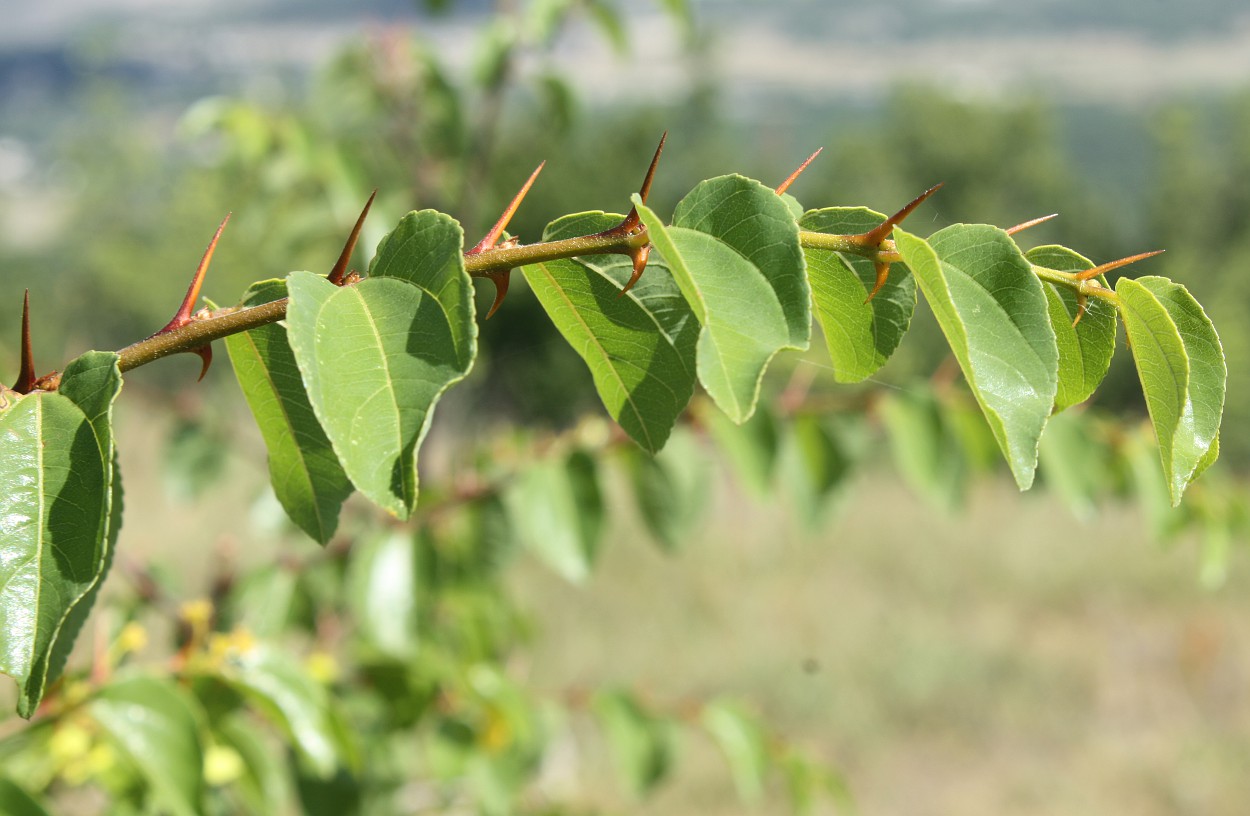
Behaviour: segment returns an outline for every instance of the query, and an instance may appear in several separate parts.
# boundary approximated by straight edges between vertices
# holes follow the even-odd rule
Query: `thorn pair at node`
[[[544,161],[539,164],[506,207],[500,217],[483,238],[472,248],[465,253],[466,256],[472,256],[497,247],[516,246],[518,242],[516,238],[501,239],[509,223],[545,166]],[[494,300],[484,319],[490,319],[502,303],[508,291],[512,269],[505,269],[487,273],[485,276],[494,284],[496,292]]]
[[[192,313],[195,304],[198,299],[202,285],[219,240],[231,216],[228,212],[218,227],[193,275],[191,282],[180,306],[172,319],[153,336],[157,336],[176,330],[193,322],[195,318]],[[203,380],[212,362],[212,349],[210,343],[189,351],[202,359],[202,367],[198,380]]]
[[[889,238],[894,228],[900,224],[928,198],[944,186],[944,182],[933,186],[918,196],[878,226],[864,233],[852,237],[852,241],[866,248],[877,249]],[[874,265],[875,269],[875,282],[864,303],[868,303],[874,298],[887,282],[891,264],[889,261],[876,261]]]
[[[1083,283],[1092,281],[1095,286],[1101,288],[1096,279],[1111,271],[1124,267],[1142,260],[1162,254],[1165,250],[1156,250],[1127,257],[1110,262],[1076,273],[1075,279]],[[1076,298],[1078,308],[1072,324],[1073,328],[1079,323],[1087,310],[1088,296],[1084,291],[1078,290]]]

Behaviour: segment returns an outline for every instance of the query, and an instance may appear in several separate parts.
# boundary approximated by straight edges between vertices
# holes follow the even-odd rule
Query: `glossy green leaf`
[[[396,277],[375,277],[341,288],[312,273],[295,272],[287,279],[291,295],[287,318],[288,336],[316,415],[349,478],[371,501],[399,518],[408,518],[417,500],[416,451],[430,424],[435,403],[447,387],[463,378],[471,365],[476,335],[460,321],[472,318],[455,306],[464,295],[455,279],[418,285]],[[417,252],[415,240],[404,245],[409,252]]]
[[[967,472],[958,435],[945,421],[943,412],[933,395],[926,390],[916,389],[889,394],[881,400],[879,411],[889,436],[889,442],[895,464],[908,486],[941,509],[953,510],[962,505],[967,481]]]
[[[737,789],[743,800],[750,802],[758,801],[763,792],[771,764],[766,737],[753,717],[749,716],[741,707],[732,702],[717,700],[704,706],[700,719],[704,728],[712,737],[725,755]]]
[[[0,814],[7,816],[49,816],[49,812],[33,796],[10,779],[0,777]]]
[[[1076,293],[1069,287],[1043,281],[1051,324],[1055,332],[1059,356],[1059,372],[1055,411],[1060,411],[1087,400],[1106,376],[1115,348],[1116,324],[1116,309],[1102,298],[1087,298],[1086,308],[1079,323],[1072,325],[1079,311]],[[1078,272],[1093,268],[1094,264],[1082,256],[1062,246],[1046,245],[1029,250],[1024,256],[1031,264],[1065,272]],[[1099,276],[1098,281],[1106,287],[1106,276]]]
[[[604,505],[598,482],[595,459],[583,451],[576,451],[564,459],[547,459],[539,462],[519,475],[506,494],[505,501],[520,540],[558,573],[570,581],[579,582],[587,579],[597,554],[604,520]]]
[[[623,692],[610,691],[597,694],[593,702],[593,708],[612,752],[617,769],[631,792],[640,796],[647,794],[663,781],[670,771],[673,760],[672,730],[666,724],[642,710],[632,696]]]
[[[875,265],[865,258],[805,246],[804,251],[816,318],[821,324],[837,381],[847,383],[860,382],[878,371],[894,352],[909,326],[917,301],[915,280],[902,264],[894,264],[885,284],[872,300],[866,300],[876,281]],[[875,228],[885,220],[885,216],[864,208],[829,208],[806,212],[799,222],[800,229],[831,234],[860,234]]]
[[[719,407],[736,422],[742,423],[754,413],[762,376],[770,360],[781,348],[807,349],[811,330],[811,299],[796,222],[787,204],[771,190],[755,181],[738,176],[726,176],[702,182],[678,204],[672,227],[668,227],[635,195],[633,200],[656,249],[668,263],[674,279],[702,327],[697,346],[697,371],[699,380]]]
[[[121,382],[113,354],[105,365],[100,357],[89,357],[68,367],[69,390],[83,405],[63,394],[37,392],[24,396],[0,414],[0,670],[19,682],[18,712],[27,718],[33,713],[51,676],[52,654],[60,632],[73,611],[99,582],[108,562],[112,529],[119,520],[110,513],[113,461],[109,414]],[[63,641],[62,655],[69,650]]]
[[[399,658],[411,657],[415,652],[418,644],[417,606],[418,602],[417,543],[411,533],[403,530],[389,530],[380,535],[356,544],[353,549],[348,585],[349,599],[361,635],[369,644],[388,656]]]
[[[694,387],[699,326],[665,265],[653,262],[628,294],[620,295],[632,272],[629,260],[618,256],[595,256],[577,260],[557,260],[523,267],[525,278],[559,331],[589,366],[599,395],[609,413],[638,444],[653,454],[662,448],[676,420],[690,400]],[[602,213],[585,213],[566,217],[547,226],[544,241],[595,233],[620,223],[621,217]]]
[[[918,281],[1004,454],[1020,489],[1031,486],[1037,462],[1039,436],[1054,406],[1058,385],[1058,350],[1042,286],[1017,246],[1004,231],[991,226],[958,224],[939,231],[926,241],[895,228],[896,247]]]
[[[225,344],[238,381],[259,428],[269,454],[269,471],[275,494],[289,517],[299,528],[324,546],[336,531],[341,504],[352,491],[352,486],[315,415],[304,386],[294,354],[288,342],[286,326],[280,323],[264,326],[225,338]],[[284,280],[270,280],[254,284],[243,296],[242,305],[255,306],[288,296]]]
[[[350,745],[346,744],[329,692],[313,679],[288,652],[265,645],[256,645],[231,654],[220,669],[222,679],[235,688],[284,731],[289,741],[314,773],[322,777],[330,777],[341,765],[350,764]]]
[[[1122,315],[1154,428],[1173,506],[1179,503],[1184,491],[1200,469],[1210,465],[1210,450],[1216,443],[1224,405],[1227,371],[1223,351],[1213,326],[1200,306],[1183,286],[1161,277],[1149,276],[1137,279],[1121,278],[1116,285]]]
[[[171,680],[136,676],[115,682],[101,689],[88,706],[89,713],[107,735],[130,760],[142,775],[165,812],[186,816],[203,813],[205,788],[203,776],[204,753],[201,738],[201,714],[193,700]]]

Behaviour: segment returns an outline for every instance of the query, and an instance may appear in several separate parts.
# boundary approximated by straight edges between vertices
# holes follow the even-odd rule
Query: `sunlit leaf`
[[[653,453],[662,448],[676,419],[688,404],[694,387],[696,346],[699,327],[665,265],[653,262],[629,293],[620,295],[633,270],[628,259],[614,256],[594,256],[576,260],[557,260],[523,267],[525,278],[558,329],[591,370],[599,394],[607,410],[640,446]],[[544,241],[594,233],[618,224],[622,217],[599,213],[586,213],[563,218],[547,226]]]
[[[354,610],[359,632],[366,642],[388,656],[403,658],[414,654],[418,641],[418,623],[417,619],[418,585],[416,551],[417,544],[409,531],[390,530],[356,544],[353,551],[348,584],[349,602]]]
[[[753,414],[763,373],[772,357],[782,348],[806,349],[811,334],[811,298],[795,219],[785,201],[760,183],[740,176],[724,176],[701,183],[677,205],[672,228],[667,226],[634,195],[633,199],[656,249],[665,259],[677,284],[702,327],[697,346],[697,372],[700,381],[716,403],[734,422],[743,422]]]
[[[274,492],[286,513],[297,526],[321,544],[327,543],[337,527],[340,507],[353,488],[317,419],[308,398],[295,357],[288,342],[286,325],[272,324],[227,337],[225,343],[238,381],[264,439],[269,456],[269,470]],[[242,305],[254,306],[287,296],[286,281],[272,280],[255,283],[243,296]]]
[[[898,250],[916,278],[939,323],[1021,489],[1031,486],[1038,457],[1038,439],[1053,408],[1058,385],[1058,350],[1042,286],[1018,247],[1004,231],[990,226],[958,224],[939,231],[925,241],[896,227],[894,233]]]
[[[1106,375],[1115,349],[1116,323],[1116,309],[1101,298],[1089,297],[1079,323],[1072,325],[1079,312],[1077,297],[1073,288],[1042,281],[1052,326],[1055,332],[1059,356],[1059,374],[1055,410],[1060,411],[1088,399]],[[1031,264],[1066,272],[1077,272],[1093,268],[1093,262],[1064,247],[1049,245],[1030,249],[1025,255]],[[1108,285],[1104,276],[1097,278],[1102,285]]]
[[[1212,324],[1200,306],[1183,286],[1161,277],[1149,276],[1137,279],[1120,278],[1116,285],[1121,311],[1155,432],[1173,506],[1180,503],[1182,494],[1197,472],[1210,464],[1210,450],[1216,443],[1224,404],[1227,372],[1223,351]]]
[[[742,799],[748,802],[757,802],[762,795],[771,765],[766,737],[755,720],[736,704],[728,701],[716,700],[704,706],[699,720],[706,731],[711,735],[725,755],[737,789]]]
[[[895,263],[884,286],[868,301],[876,280],[874,264],[865,258],[805,246],[804,251],[816,318],[821,324],[838,382],[859,382],[875,373],[891,356],[909,327],[917,300],[915,280],[905,266]],[[875,228],[885,220],[885,216],[864,208],[831,208],[806,212],[798,224],[804,230],[836,234],[859,234]]]

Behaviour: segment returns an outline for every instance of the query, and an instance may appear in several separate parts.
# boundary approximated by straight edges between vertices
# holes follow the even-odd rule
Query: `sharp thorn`
[[[213,357],[211,343],[191,351],[202,359],[202,368],[199,376],[197,382],[202,381],[211,365]]]
[[[639,191],[639,196],[643,203],[646,203],[667,138],[666,130],[661,137]],[[627,231],[631,231],[639,226],[640,220],[636,207],[632,207],[621,226]]]
[[[879,246],[890,234],[895,226],[900,224],[921,204],[929,197],[944,186],[944,182],[935,185],[918,196],[876,228],[859,236],[865,246]]]
[[[1088,297],[1086,294],[1078,292],[1076,296],[1077,306],[1077,311],[1071,326],[1075,328],[1081,320],[1087,309]]]
[[[201,287],[219,239],[231,215],[227,214],[218,227],[198,266],[182,303],[174,317],[158,334],[177,328],[190,322],[193,308],[195,303],[198,299]]]
[[[536,168],[505,209],[499,219],[478,244],[466,253],[466,255],[474,255],[494,247],[542,170],[545,166],[545,160]]]
[[[503,302],[509,288],[511,269],[507,269],[500,272],[491,273],[486,276],[495,286],[496,292],[494,300],[484,319],[488,320],[493,316]]]
[[[335,265],[326,279],[337,286],[344,286],[347,269],[365,220],[377,193],[376,187],[368,199],[356,222]]]
[[[877,262],[875,265],[876,279],[872,290],[864,301],[864,304],[869,303],[878,293],[883,287],[887,281],[890,268],[890,264],[886,262]]]
[[[635,248],[630,254],[633,271],[630,279],[622,290],[618,293],[618,297],[622,296],[631,290],[644,272],[651,249],[651,245],[647,244],[643,246]]]
[[[1057,217],[1058,212],[1032,219],[1014,226],[1005,230],[1008,235],[1013,236],[1023,231],[1051,220]]]
[[[31,339],[30,320],[29,289],[27,289],[24,296],[21,333],[21,360],[18,378],[13,387],[14,391],[23,394],[29,393],[34,387],[36,380],[34,368],[33,351]]]
[[[1166,250],[1157,250],[1131,256],[1114,261],[1077,273],[1076,279],[1084,281],[1092,279],[1114,270],[1163,253]]]
[[[786,192],[789,188],[819,155],[823,150],[823,146],[815,151],[788,177],[776,188],[776,193],[780,195]]]

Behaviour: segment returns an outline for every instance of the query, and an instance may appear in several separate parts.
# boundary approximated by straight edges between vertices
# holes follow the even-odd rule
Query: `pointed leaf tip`
[[[375,188],[364,206],[352,230],[336,263],[327,279],[338,287],[346,283],[347,268],[354,250],[365,220],[376,197],[377,189]]]
[[[465,255],[475,255],[494,247],[503,233],[511,219],[515,214],[524,198],[528,193],[547,162],[543,160],[536,168],[510,202],[494,225],[476,246],[468,251]]]
[[[876,228],[860,236],[862,243],[867,246],[878,246],[890,235],[894,228],[900,224],[929,197],[943,187],[946,182],[940,182],[922,193]]]
[[[21,334],[21,358],[19,376],[13,387],[14,391],[23,394],[29,393],[35,387],[36,377],[34,367],[32,341],[31,342],[29,291],[27,288],[24,295]]]
[[[1013,236],[1023,231],[1051,220],[1057,217],[1058,213],[1051,214],[1039,217],[1023,222],[1005,230],[1008,235]]]
[[[816,150],[789,176],[776,188],[776,193],[780,195],[786,192],[789,188],[809,166],[820,154],[823,150],[823,146]]]

